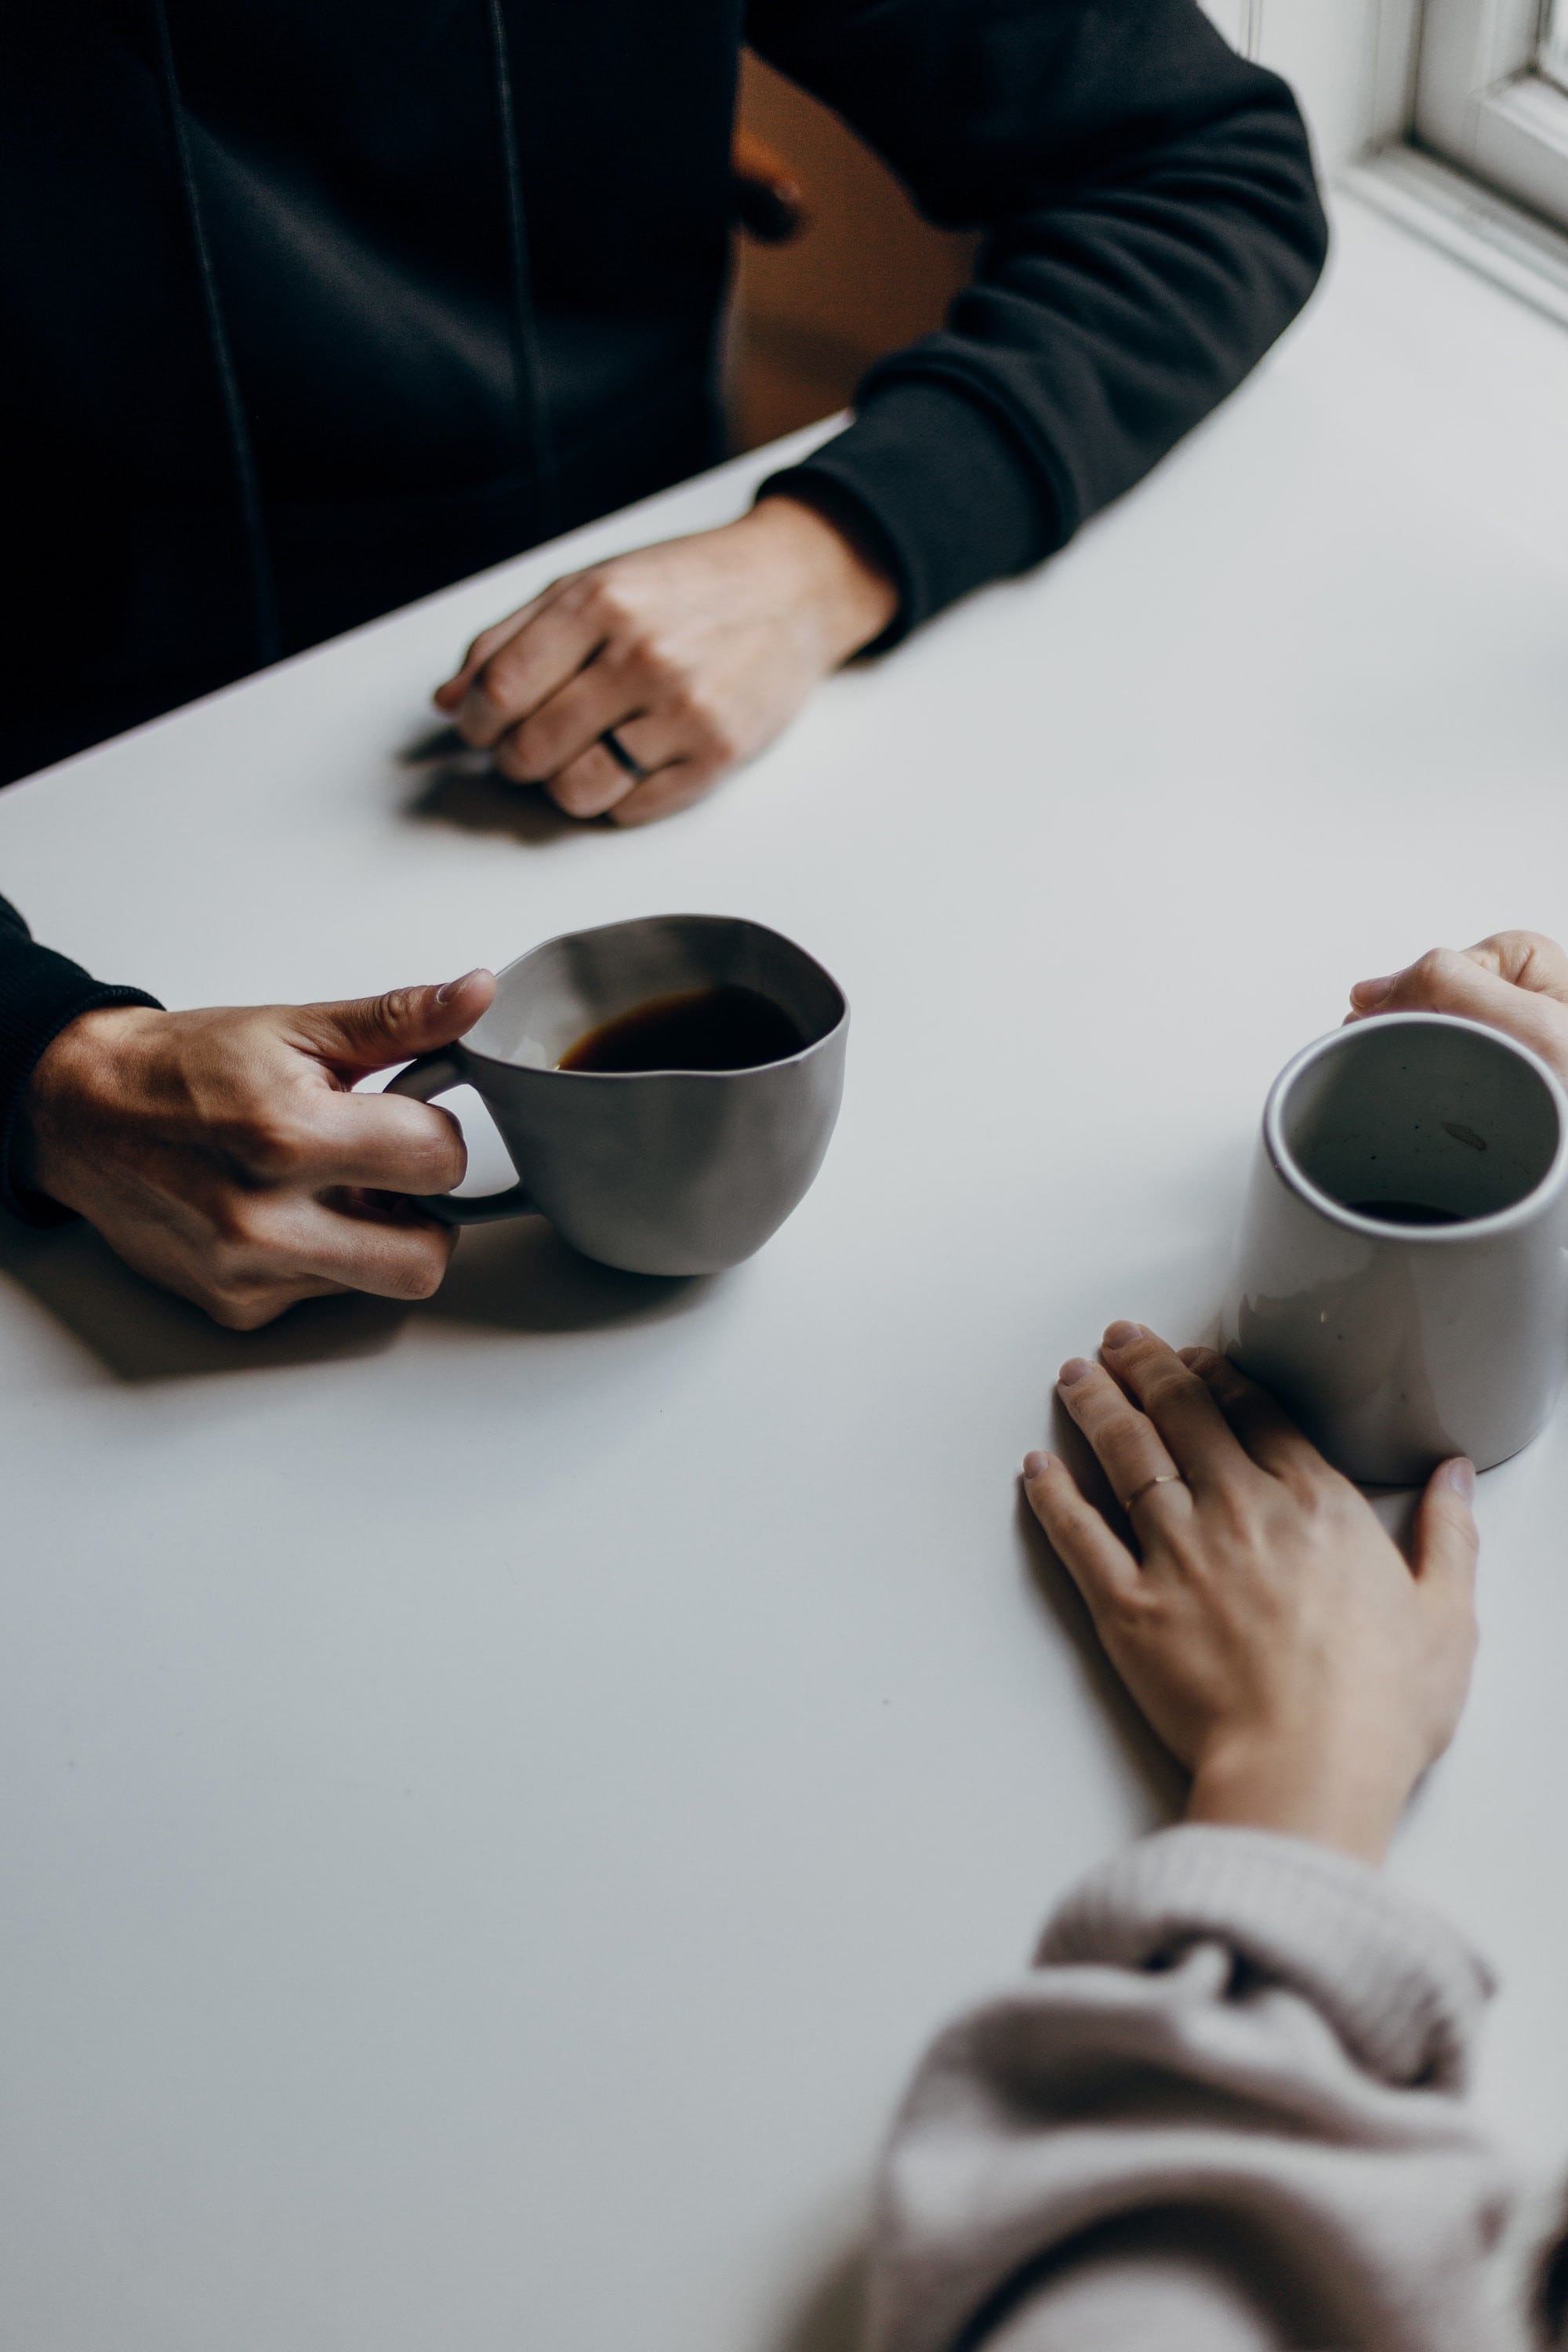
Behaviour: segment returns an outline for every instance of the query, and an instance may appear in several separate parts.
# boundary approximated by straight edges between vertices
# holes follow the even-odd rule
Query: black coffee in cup
[[[809,1041],[789,1014],[768,995],[742,984],[726,983],[649,999],[587,1032],[569,1047],[555,1066],[563,1071],[608,1073],[739,1070],[764,1066],[799,1054]]]
[[[634,1273],[679,1276],[718,1272],[752,1255],[795,1209],[816,1175],[837,1116],[849,1013],[837,983],[801,949],[767,927],[733,918],[671,914],[612,924],[548,940],[500,972],[493,1003],[464,1040],[423,1056],[394,1078],[390,1092],[427,1101],[459,1085],[473,1085],[492,1115],[518,1172],[518,1182],[492,1195],[430,1196],[426,1208],[447,1223],[465,1224],[541,1213],[584,1255]]]

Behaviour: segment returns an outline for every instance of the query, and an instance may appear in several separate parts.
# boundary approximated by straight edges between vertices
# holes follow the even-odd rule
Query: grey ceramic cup
[[[521,1181],[496,1195],[429,1197],[424,1204],[447,1221],[468,1224],[537,1211],[584,1255],[626,1270],[665,1276],[715,1272],[757,1251],[796,1206],[820,1168],[840,1105],[848,1018],[846,1000],[826,970],[785,937],[752,921],[703,916],[665,916],[622,922],[552,940],[503,970],[493,1003],[464,1040],[415,1062],[387,1089],[426,1100],[466,1082],[481,1095],[510,1151]],[[651,999],[730,983],[756,989],[787,1012],[807,1042],[797,1054],[747,1069],[610,1073],[560,1070],[555,1064],[587,1032]]]
[[[1407,1013],[1361,1021],[1310,1045],[1281,1072],[1269,1095],[1222,1324],[1222,1347],[1245,1370],[1275,1391],[1334,1464],[1363,1484],[1415,1485],[1446,1455],[1465,1453],[1482,1469],[1514,1454],[1538,1433],[1555,1402],[1568,1358],[1568,1100],[1557,1078],[1534,1054],[1495,1030],[1452,1016]],[[1448,1212],[1457,1222],[1415,1224],[1389,1211],[1412,1202]]]

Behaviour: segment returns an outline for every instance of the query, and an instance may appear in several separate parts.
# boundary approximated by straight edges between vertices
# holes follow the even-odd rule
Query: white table
[[[652,1285],[584,1265],[532,1223],[473,1234],[426,1307],[328,1301],[249,1339],[224,1334],[121,1272],[85,1231],[2,1237],[0,1646],[0,2259],[6,2341],[37,2352],[843,2352],[854,2287],[846,2269],[881,2126],[918,2044],[951,2005],[1018,1965],[1047,1901],[1168,1801],[1017,1519],[1015,1465],[1046,1429],[1055,1366],[1122,1311],[1187,1339],[1207,1325],[1266,1082],[1364,972],[1514,919],[1568,935],[1568,338],[1394,228],[1347,208],[1331,286],[1258,378],[1146,486],[1037,578],[982,595],[876,668],[837,679],[774,751],[694,814],[634,835],[555,826],[481,780],[400,762],[428,722],[423,696],[468,635],[569,562],[737,512],[768,458],[753,457],[0,796],[0,881],[47,939],[177,1003],[355,993],[502,960],[562,929],[668,908],[744,912],[795,935],[842,979],[855,1009],[845,1113],[816,1189],[757,1260],[712,1284]],[[1568,1423],[1483,1484],[1485,1644],[1470,1717],[1405,1835],[1397,1864],[1480,1935],[1505,1971],[1484,2087],[1533,2155],[1568,2146],[1568,2038],[1560,2032],[1568,1766]]]

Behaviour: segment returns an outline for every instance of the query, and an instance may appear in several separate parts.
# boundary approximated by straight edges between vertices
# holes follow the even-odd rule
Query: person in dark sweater
[[[436,699],[509,778],[542,783],[571,814],[636,823],[681,805],[772,738],[826,673],[863,648],[886,646],[980,583],[1032,566],[1139,478],[1242,378],[1307,299],[1327,236],[1300,117],[1284,83],[1237,57],[1187,0],[620,0],[589,9],[509,1],[258,0],[239,13],[209,0],[61,0],[0,22],[0,490],[10,608],[0,632],[0,781],[14,777],[679,478],[721,455],[715,358],[728,265],[735,74],[742,40],[842,113],[893,166],[932,221],[986,231],[978,270],[942,331],[878,363],[859,389],[854,421],[726,528],[623,556],[557,584],[479,638]],[[13,1132],[22,1091],[62,1028],[92,1013],[68,1061],[103,1117],[104,1090],[85,1045],[128,1027],[13,922],[0,927],[0,1127]]]

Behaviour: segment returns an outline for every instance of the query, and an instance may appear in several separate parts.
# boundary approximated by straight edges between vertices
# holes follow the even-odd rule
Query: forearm
[[[1500,2165],[1458,2097],[1485,1975],[1448,1929],[1355,1863],[1292,1840],[1231,1829],[1185,1828],[1150,1839],[1087,1881],[1050,1923],[1033,1974],[948,2030],[924,2062],[894,2132],[886,2164],[876,2238],[873,2352],[1149,2352],[1177,2340],[1237,2352],[1321,2341],[1352,2352],[1486,2352],[1495,2345],[1488,2256],[1507,2190]]]
[[[1039,560],[1135,480],[1238,382],[1307,299],[1327,240],[1303,126],[1287,87],[1231,53],[1190,0],[1142,0],[1109,20],[1086,6],[1058,5],[1024,15],[985,1],[896,0],[874,7],[853,0],[766,0],[751,11],[754,39],[779,63],[847,114],[909,183],[931,218],[989,231],[974,284],[956,300],[944,331],[882,361],[862,385],[855,425],[807,461],[802,472],[859,501],[894,555],[905,626],[983,580]],[[938,477],[952,474],[956,497],[944,500]]]
[[[69,959],[35,942],[18,911],[0,898],[0,1206],[34,1223],[51,1213],[33,1196],[14,1189],[15,1149],[27,1087],[40,1057],[61,1031],[82,1013],[110,1005],[134,1004],[154,1006],[158,1001],[138,989],[103,984]]]

